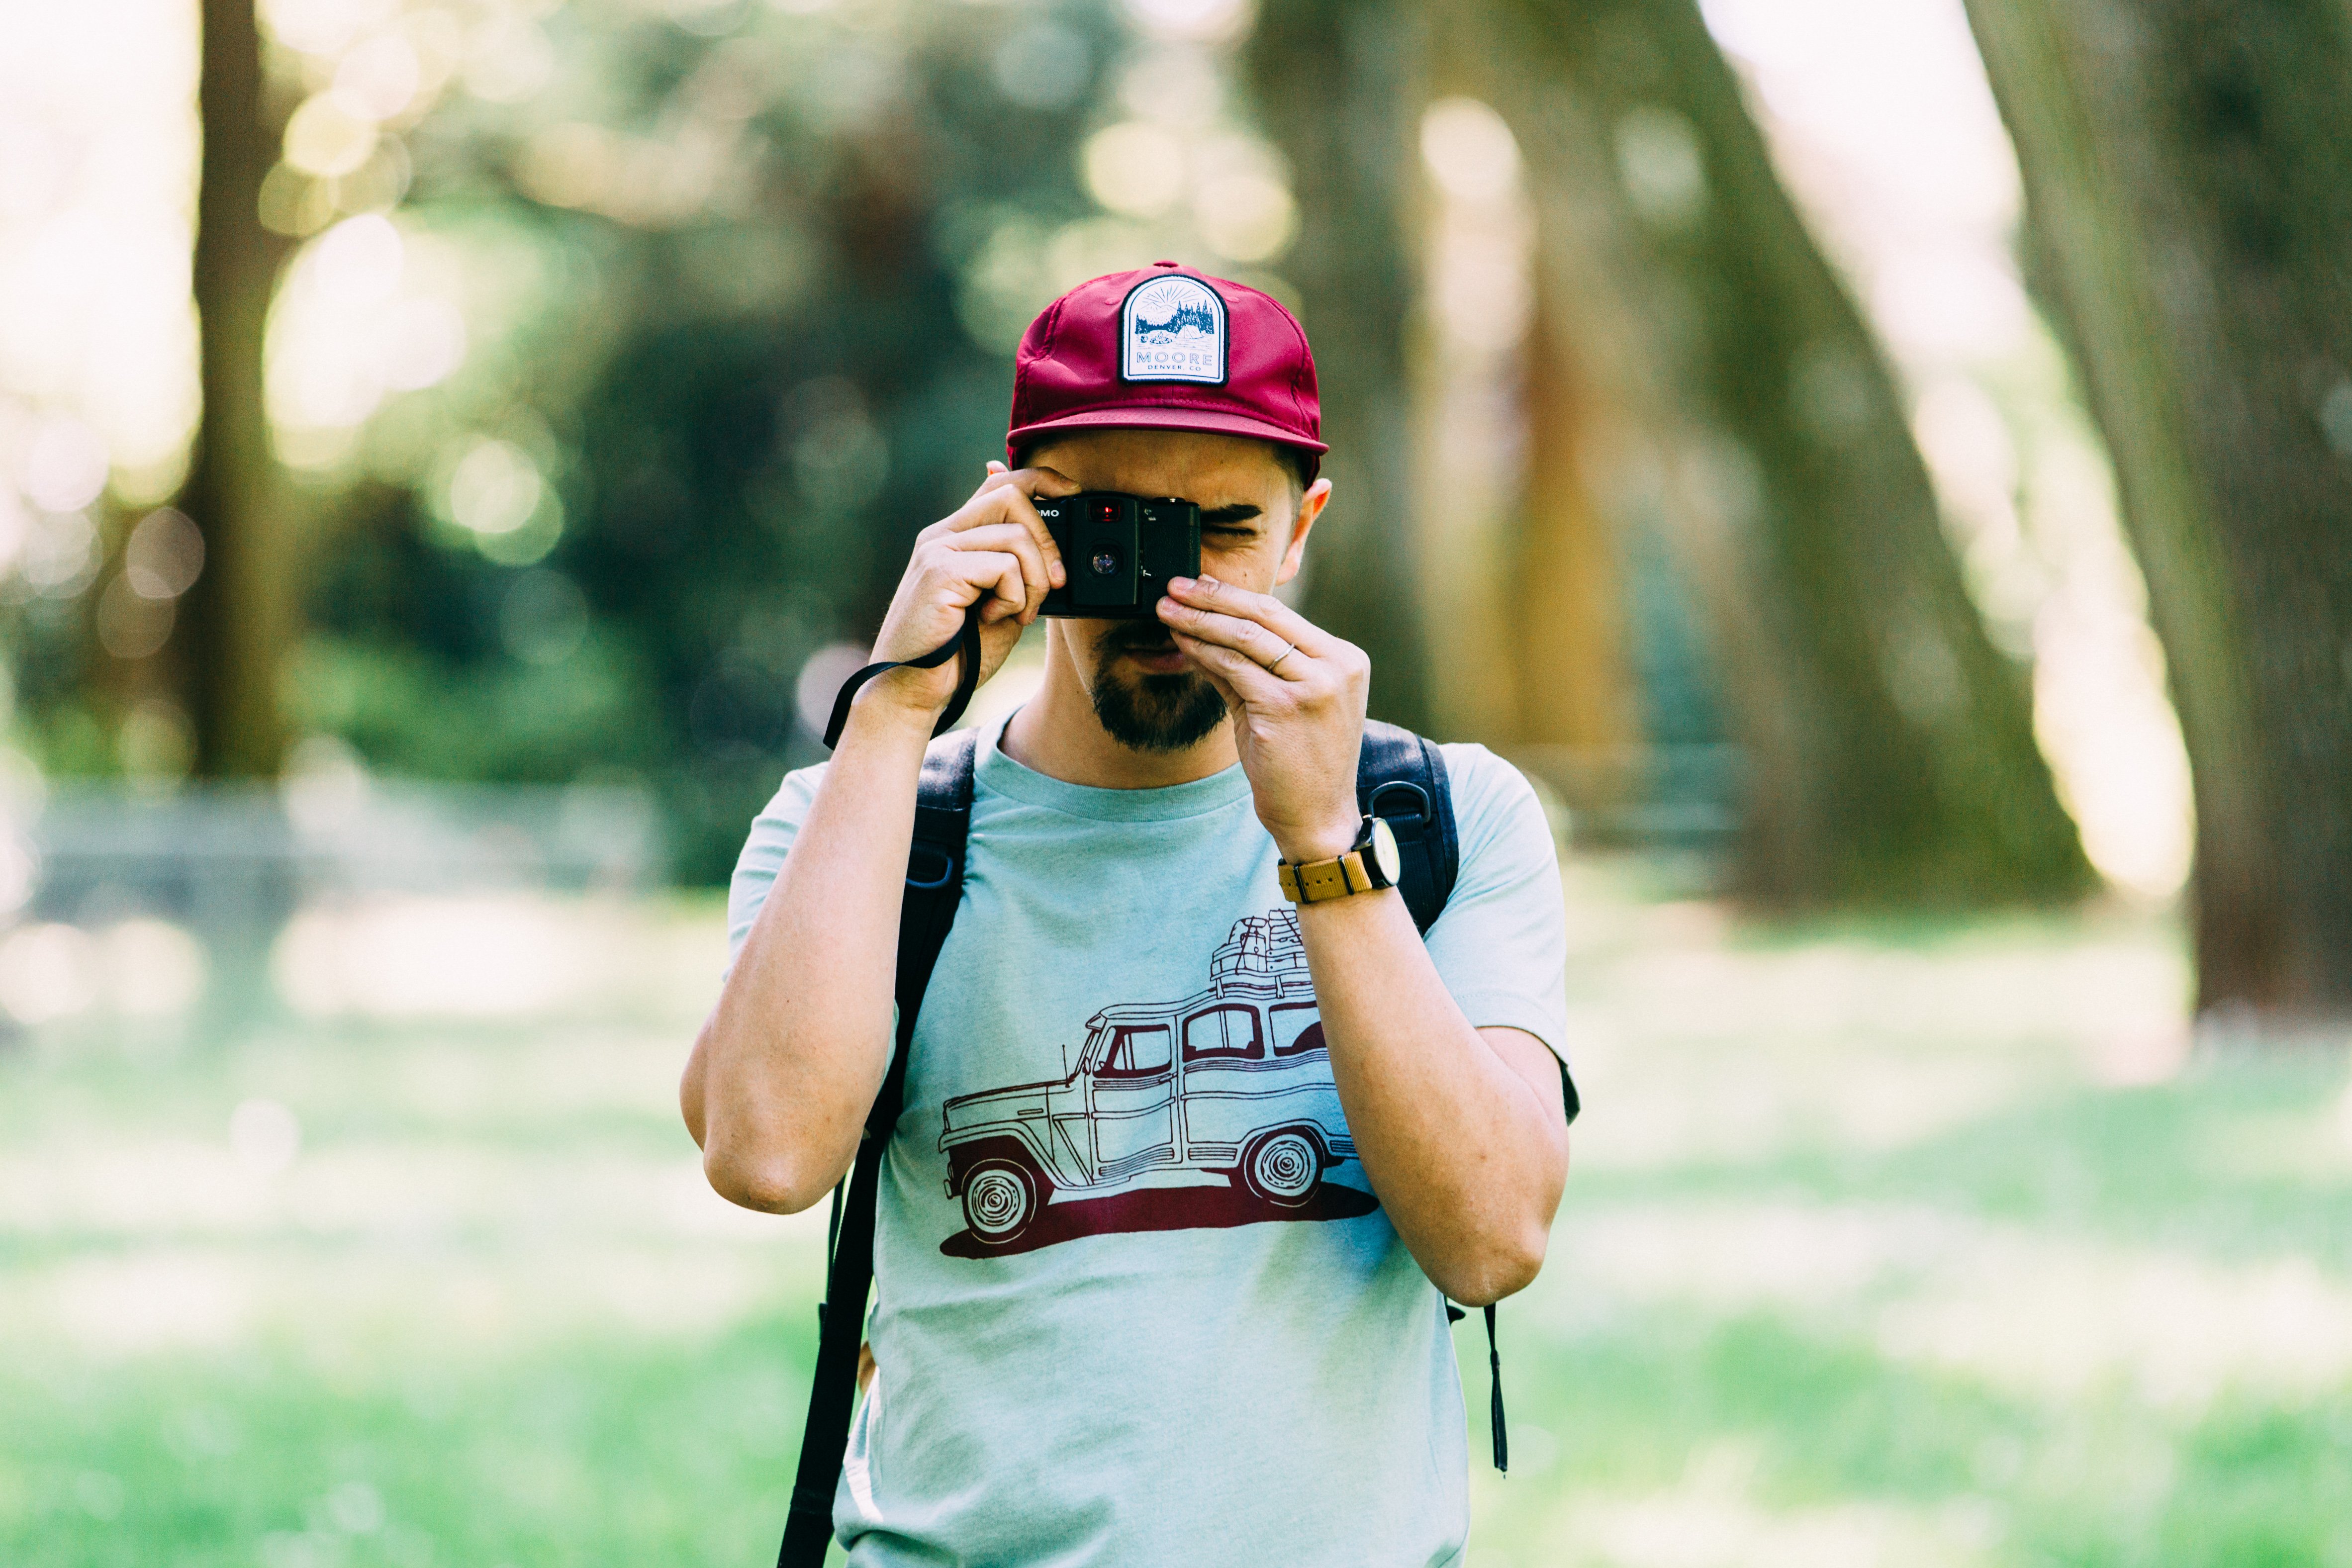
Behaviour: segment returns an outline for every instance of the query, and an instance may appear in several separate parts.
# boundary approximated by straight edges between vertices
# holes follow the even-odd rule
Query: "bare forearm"
[[[1470,1025],[1444,986],[1398,894],[1382,893],[1302,905],[1299,917],[1340,1101],[1367,1176],[1398,1232],[1434,1283],[1457,1301],[1479,1305],[1523,1288],[1538,1267],[1567,1172],[1566,1129],[1556,1077],[1530,1079],[1528,1063],[1506,1059],[1505,1050],[1538,1054],[1541,1044],[1513,1030],[1479,1031]]]
[[[890,1053],[894,959],[900,896],[928,719],[861,701],[690,1060],[682,1092],[688,1122],[704,1143],[706,1173],[720,1194],[744,1206],[789,1213],[815,1201],[846,1169]]]
[[[922,759],[934,722],[960,677],[984,684],[1066,575],[1030,493],[1075,489],[1068,480],[1039,469],[1012,473],[992,461],[988,476],[961,508],[922,531],[874,647],[876,660],[900,665],[862,688],[821,785],[710,1019],[695,1045],[680,1087],[684,1119],[704,1146],[706,1172],[717,1191],[745,1207],[790,1212],[814,1203],[851,1164],[861,1127],[888,1065],[898,922]],[[937,665],[918,659],[964,630],[976,615],[981,666]]]

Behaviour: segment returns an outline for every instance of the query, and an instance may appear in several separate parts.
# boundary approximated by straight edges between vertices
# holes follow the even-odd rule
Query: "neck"
[[[1071,642],[1057,623],[1048,626],[1046,671],[1039,693],[1016,712],[1001,737],[1001,749],[1031,770],[1067,783],[1105,789],[1151,789],[1185,783],[1221,772],[1238,759],[1230,718],[1192,747],[1172,751],[1141,751],[1122,745],[1104,730],[1076,663]]]

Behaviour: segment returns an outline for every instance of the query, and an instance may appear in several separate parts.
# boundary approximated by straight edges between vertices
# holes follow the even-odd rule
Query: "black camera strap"
[[[823,739],[828,750],[837,746],[856,692],[867,682],[896,668],[933,669],[961,652],[958,683],[951,699],[933,729],[935,738],[951,729],[966,709],[977,685],[982,657],[980,617],[986,595],[968,607],[961,632],[929,653],[910,660],[875,663],[864,667],[849,677],[839,690]]]
[[[853,1417],[867,1301],[873,1281],[875,1219],[880,1166],[902,1109],[908,1060],[921,1001],[961,898],[972,797],[977,737],[968,730],[932,744],[923,763],[901,907],[894,992],[899,1007],[892,1059],[874,1102],[851,1173],[834,1194],[825,1300],[819,1307],[819,1344],[793,1489],[778,1560],[779,1568],[820,1568],[833,1537],[832,1511]],[[976,609],[966,628],[977,626]]]

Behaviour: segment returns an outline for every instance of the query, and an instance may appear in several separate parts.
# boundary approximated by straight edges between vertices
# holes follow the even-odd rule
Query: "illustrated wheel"
[[[1301,1207],[1312,1197],[1320,1182],[1324,1166],[1323,1150],[1311,1135],[1297,1130],[1284,1130],[1264,1134],[1245,1148],[1237,1174],[1244,1188],[1265,1204],[1286,1208]]]
[[[965,1177],[962,1200],[966,1221],[973,1236],[985,1244],[1003,1244],[1017,1239],[1034,1221],[1044,1206],[1045,1186],[1037,1172],[1024,1160],[999,1155],[975,1161]]]

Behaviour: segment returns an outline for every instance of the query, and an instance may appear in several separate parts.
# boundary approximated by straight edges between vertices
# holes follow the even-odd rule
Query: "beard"
[[[1131,676],[1118,665],[1118,655],[1129,651],[1161,651],[1174,646],[1166,630],[1153,622],[1121,624],[1103,635],[1095,645],[1091,697],[1096,715],[1108,735],[1122,746],[1145,753],[1185,750],[1211,735],[1227,716],[1223,698],[1198,671]]]

